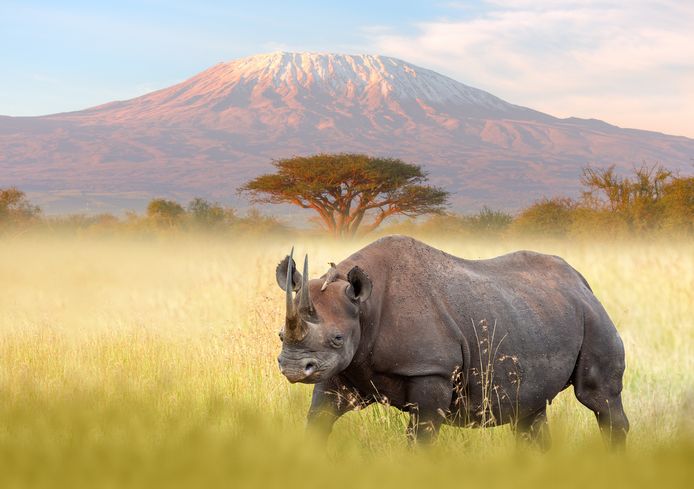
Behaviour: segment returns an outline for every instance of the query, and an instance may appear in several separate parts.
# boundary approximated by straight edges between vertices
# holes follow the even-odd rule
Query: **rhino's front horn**
[[[302,279],[302,285],[300,294],[300,311],[313,312],[313,307],[312,302],[310,298],[309,286],[308,263],[308,257],[306,254],[305,258]]]

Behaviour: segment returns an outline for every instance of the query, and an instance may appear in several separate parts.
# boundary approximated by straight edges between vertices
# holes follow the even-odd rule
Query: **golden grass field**
[[[326,450],[303,436],[304,417],[310,398],[310,386],[288,384],[275,366],[280,344],[277,333],[283,321],[283,296],[274,279],[274,267],[295,243],[297,257],[309,252],[313,278],[323,273],[329,261],[339,261],[365,244],[269,237],[252,241],[183,236],[154,239],[108,240],[25,237],[0,241],[0,487],[398,487],[491,485],[638,486],[684,487],[692,483],[694,390],[694,244],[685,242],[543,243],[427,238],[428,243],[464,258],[485,258],[522,248],[560,255],[584,274],[618,327],[627,351],[624,399],[632,427],[628,452],[623,456],[608,455],[601,444],[593,414],[575,400],[571,387],[560,395],[548,411],[555,447],[546,455],[518,449],[508,427],[480,430],[444,428],[436,446],[428,450],[409,450],[404,435],[406,416],[383,406],[373,406],[340,419]]]

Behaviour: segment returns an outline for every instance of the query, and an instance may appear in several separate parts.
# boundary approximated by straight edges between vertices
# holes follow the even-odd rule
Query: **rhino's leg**
[[[623,408],[621,396],[623,375],[625,367],[623,346],[612,323],[601,308],[595,313],[586,315],[586,328],[584,340],[572,378],[575,394],[578,400],[595,413],[601,431],[607,443],[614,448],[624,448],[629,427],[629,422]]]
[[[547,423],[546,406],[541,409],[517,421],[515,428],[516,437],[519,442],[529,442],[538,446],[543,451],[549,450],[551,443],[551,437]]]
[[[325,382],[316,384],[314,387],[311,404],[307,416],[307,431],[315,435],[320,439],[325,441],[331,433],[334,423],[344,414],[358,407],[362,407],[369,402],[360,398],[351,390],[340,381],[338,377],[334,377]]]
[[[610,447],[618,449],[622,449],[625,447],[627,434],[629,430],[629,422],[622,405],[621,394],[615,394],[602,389],[592,388],[575,388],[575,394],[579,401],[595,413],[600,429],[605,440]]]
[[[450,407],[453,393],[450,379],[438,376],[422,376],[411,378],[408,383],[407,402],[410,417],[407,434],[410,441],[427,444],[435,440],[441,425],[445,420],[447,411]]]

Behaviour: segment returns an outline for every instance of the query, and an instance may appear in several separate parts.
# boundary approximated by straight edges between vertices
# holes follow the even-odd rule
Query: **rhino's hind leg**
[[[580,402],[595,413],[601,431],[608,445],[614,448],[621,448],[625,446],[627,434],[629,430],[629,422],[623,408],[621,396],[622,388],[622,379],[625,368],[623,345],[616,332],[615,328],[605,314],[599,321],[586,322],[586,338],[589,338],[589,343],[583,345],[572,377],[575,395]]]
[[[540,450],[545,451],[551,447],[551,436],[547,422],[546,407],[545,407],[525,417],[518,420],[514,428],[517,441],[522,442],[529,443],[537,446]]]
[[[602,433],[610,446],[619,449],[624,449],[626,445],[626,439],[629,428],[629,422],[623,408],[621,394],[610,399],[606,399],[601,409],[596,410],[595,414]]]
[[[575,388],[576,397],[583,404],[594,412],[603,436],[610,447],[620,449],[625,447],[627,434],[629,430],[629,422],[622,405],[621,394],[612,394],[606,393],[598,389]]]
[[[626,440],[629,429],[629,422],[622,405],[621,392],[615,392],[613,388],[602,388],[599,386],[584,386],[577,387],[575,384],[574,388],[577,399],[584,405],[593,411],[595,415],[603,437],[608,445],[612,448],[619,449],[623,449],[626,444]],[[619,391],[621,391],[621,380],[620,387]]]

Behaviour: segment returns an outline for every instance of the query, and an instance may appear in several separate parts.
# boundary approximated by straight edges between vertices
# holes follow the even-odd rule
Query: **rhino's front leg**
[[[408,393],[407,397],[410,419],[407,431],[408,438],[413,442],[428,444],[436,439],[440,426],[444,422],[451,404],[453,390],[451,384],[450,379],[438,376],[422,376],[410,379],[408,386]]]
[[[347,412],[356,408],[362,402],[339,380],[338,376],[323,382],[315,385],[310,406],[307,417],[307,431],[317,436],[324,441],[328,438],[337,419]]]

